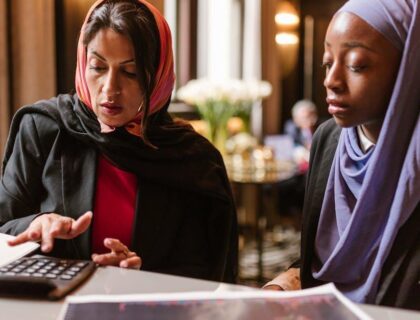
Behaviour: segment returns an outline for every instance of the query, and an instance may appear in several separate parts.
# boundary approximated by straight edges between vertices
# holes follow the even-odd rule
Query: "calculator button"
[[[28,267],[32,265],[34,262],[32,261],[30,261],[26,260],[28,261],[24,261],[19,265],[23,267]]]
[[[71,267],[69,270],[77,272],[81,270],[79,267]]]
[[[61,278],[59,279],[67,280],[71,280],[73,277],[69,275],[63,275],[59,277]]]
[[[49,279],[53,279],[57,278],[57,275],[55,274],[49,273],[44,276]]]
[[[83,268],[89,263],[87,262],[79,262],[75,264],[76,267]]]
[[[32,276],[35,277],[39,278],[45,276],[43,274],[39,273],[33,273]]]

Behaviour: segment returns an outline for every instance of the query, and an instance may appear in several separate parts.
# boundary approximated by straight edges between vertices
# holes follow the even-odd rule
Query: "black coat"
[[[416,209],[398,233],[390,253],[383,267],[375,303],[390,306],[420,310],[420,208],[418,204]],[[329,174],[338,142],[341,129],[335,123],[333,118],[320,126],[315,135],[311,150],[310,169],[308,175],[303,216],[300,270],[302,287],[306,288],[324,284],[313,278],[311,270],[315,239],[323,199]]]
[[[30,223],[39,213],[54,212],[76,219],[88,210],[93,210],[94,201],[97,158],[100,152],[121,168],[134,173],[138,179],[137,202],[130,249],[136,252],[143,260],[142,270],[146,270],[219,281],[234,282],[236,277],[237,255],[237,227],[236,216],[230,188],[222,158],[211,144],[187,126],[175,124],[165,111],[153,120],[155,129],[150,130],[149,139],[158,149],[154,150],[144,144],[142,140],[129,134],[123,128],[110,134],[100,134],[96,117],[74,96],[65,95],[46,101],[42,101],[32,106],[22,108],[14,117],[3,163],[3,174],[0,187],[0,232],[16,235],[26,229]],[[91,259],[91,232],[89,230],[73,240],[57,240],[51,255],[70,258]]]

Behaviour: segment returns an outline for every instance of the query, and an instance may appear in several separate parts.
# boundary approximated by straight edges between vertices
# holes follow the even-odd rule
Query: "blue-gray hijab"
[[[408,219],[420,201],[420,127],[419,123],[420,93],[419,81],[420,71],[420,14],[418,0],[350,0],[338,11],[354,13],[382,34],[397,48],[402,52],[402,59],[395,84],[380,134],[376,146],[365,154],[360,149],[355,128],[346,128],[342,130],[326,189],[319,222],[315,244],[316,257],[313,266],[313,277],[322,281],[333,282],[347,297],[357,302],[373,302],[377,292],[382,268],[400,228]]]

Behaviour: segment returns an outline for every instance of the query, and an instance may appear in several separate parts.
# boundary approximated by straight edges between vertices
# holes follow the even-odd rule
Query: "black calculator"
[[[14,296],[44,298],[52,300],[56,300],[61,298],[78,286],[92,274],[96,267],[94,261],[76,260],[67,260],[39,255],[27,256],[14,261],[4,266],[0,267],[0,295],[7,296]]]

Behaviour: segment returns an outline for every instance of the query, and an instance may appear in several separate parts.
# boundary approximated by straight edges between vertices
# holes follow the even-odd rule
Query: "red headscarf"
[[[160,40],[160,55],[159,64],[155,79],[155,84],[150,99],[150,114],[157,112],[164,106],[171,96],[175,80],[173,56],[171,33],[168,25],[165,19],[159,11],[151,4],[143,0],[138,0],[138,2],[144,4],[152,13],[155,19],[158,28]],[[79,99],[90,108],[92,108],[91,98],[85,77],[85,70],[87,62],[87,56],[86,47],[83,43],[84,31],[88,20],[95,8],[99,6],[104,0],[97,0],[89,10],[82,27],[78,43],[77,56],[77,62],[75,82],[76,89]],[[137,136],[141,136],[140,121],[144,112],[140,111],[133,120],[133,121],[126,125],[126,130]],[[115,128],[110,127],[99,121],[103,132],[113,131]]]

